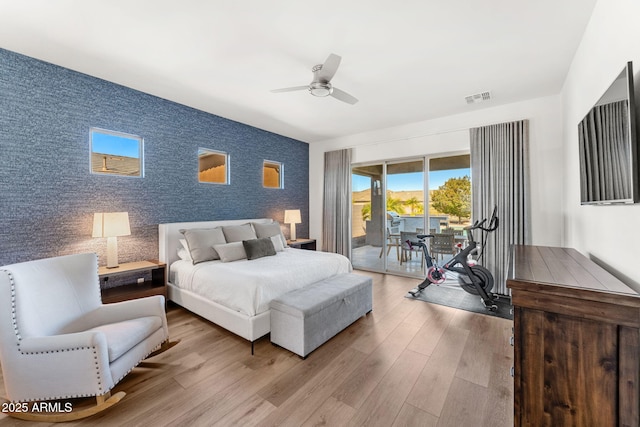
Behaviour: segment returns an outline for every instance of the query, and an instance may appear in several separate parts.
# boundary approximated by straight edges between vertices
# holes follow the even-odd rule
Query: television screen
[[[581,204],[592,204],[633,203],[638,202],[638,185],[637,162],[636,107],[634,101],[632,64],[630,61],[604,94],[578,125],[579,139]]]

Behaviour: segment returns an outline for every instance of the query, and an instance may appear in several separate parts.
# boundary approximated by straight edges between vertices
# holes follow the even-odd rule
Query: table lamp
[[[296,224],[301,222],[301,215],[300,210],[285,210],[284,223],[289,223],[291,228],[290,235],[290,240],[295,242],[296,238]]]
[[[110,213],[95,213],[94,217],[92,237],[107,237],[107,268],[114,268],[118,267],[118,260],[117,237],[131,235],[129,221],[128,212],[114,212]]]

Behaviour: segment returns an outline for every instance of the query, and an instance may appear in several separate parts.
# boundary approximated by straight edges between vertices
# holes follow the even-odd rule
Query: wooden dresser
[[[514,426],[632,426],[639,427],[640,399],[640,295],[574,249],[536,246],[513,246],[507,285],[511,290],[514,309]]]

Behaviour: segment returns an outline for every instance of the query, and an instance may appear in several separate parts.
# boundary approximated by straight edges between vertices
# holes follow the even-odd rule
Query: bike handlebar
[[[498,227],[499,223],[499,219],[496,214],[497,212],[497,206],[494,206],[493,212],[491,217],[489,221],[489,225],[486,227],[482,226],[487,222],[486,218],[480,221],[476,220],[473,225],[466,227],[465,226],[465,230],[469,230],[480,229],[486,232],[490,232],[495,231]]]

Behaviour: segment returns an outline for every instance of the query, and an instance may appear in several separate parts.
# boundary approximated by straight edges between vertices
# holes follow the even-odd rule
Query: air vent
[[[491,98],[491,93],[490,91],[487,91],[467,96],[465,98],[467,104],[473,104],[481,102],[490,100]]]

